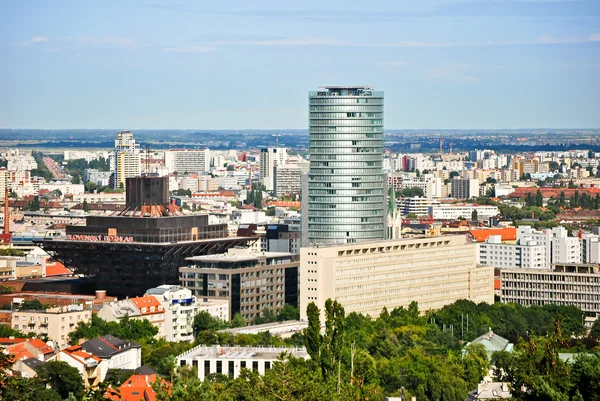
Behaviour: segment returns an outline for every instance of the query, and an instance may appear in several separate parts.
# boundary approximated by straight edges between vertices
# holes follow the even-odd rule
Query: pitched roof
[[[54,349],[48,345],[43,341],[39,339],[33,339],[27,342],[27,343],[35,348],[44,355],[52,354],[54,353]]]
[[[139,310],[142,315],[148,315],[160,313],[164,313],[164,309],[163,309],[161,304],[156,297],[151,295],[141,296],[142,297],[131,298],[130,301],[134,303]],[[151,311],[151,309],[153,306],[155,310]]]
[[[81,346],[85,352],[89,352],[102,359],[109,359],[114,355],[118,354],[132,348],[141,348],[140,344],[127,340],[123,340],[111,335],[106,335],[84,342]]]
[[[7,353],[14,356],[13,360],[15,361],[27,359],[36,357],[30,352],[30,351],[26,349],[24,343],[19,343],[6,347],[6,353]]]
[[[82,350],[82,347],[79,345],[75,345],[64,349],[62,352],[72,357],[79,362],[83,364],[86,360],[91,358],[97,362],[101,362],[100,358],[92,354]]]
[[[21,361],[30,368],[34,370],[36,370],[45,362],[43,362],[36,358],[31,358]]]
[[[20,343],[27,341],[27,338],[15,338],[7,337],[3,337],[1,338],[0,339],[0,346],[7,346]]]
[[[120,396],[117,395],[108,390],[106,396],[108,399],[116,401],[138,401],[142,400],[147,401],[156,401],[156,394],[152,388],[152,384],[156,381],[158,376],[156,374],[144,375],[137,374],[132,376],[119,387],[119,392]],[[163,378],[159,380],[165,382]]]
[[[474,229],[470,230],[471,236],[472,234],[477,242],[484,242],[488,239],[490,235],[501,235],[502,241],[515,241],[517,236],[516,233],[517,232],[516,227],[506,227],[504,228],[482,229]]]
[[[483,345],[488,353],[505,350],[510,352],[514,346],[506,339],[496,334],[491,331],[479,337],[472,341],[472,343],[478,343]]]

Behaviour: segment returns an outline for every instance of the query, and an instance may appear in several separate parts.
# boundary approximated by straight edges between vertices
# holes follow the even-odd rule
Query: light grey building
[[[374,90],[367,86],[329,86],[309,93],[309,109],[310,169],[308,177],[308,194],[303,194],[306,205],[303,218],[307,219],[308,242],[315,244],[352,243],[385,239],[385,188],[383,166],[383,92]]]

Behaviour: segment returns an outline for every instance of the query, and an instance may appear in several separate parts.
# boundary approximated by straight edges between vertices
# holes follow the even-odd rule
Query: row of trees
[[[492,328],[496,332],[515,338],[517,346],[515,354],[498,354],[496,358],[506,375],[499,377],[515,386],[527,385],[527,392],[514,391],[517,400],[534,399],[584,400],[597,393],[600,359],[596,353],[577,358],[572,366],[557,361],[559,351],[580,349],[598,344],[596,337],[587,343],[581,339],[555,340],[556,321],[565,333],[583,334],[581,323],[582,312],[576,308],[555,306],[525,308],[515,305],[490,305],[459,301],[433,313],[421,315],[415,302],[406,309],[398,308],[389,312],[385,308],[377,319],[354,313],[346,315],[341,303],[329,300],[325,303],[325,330],[321,330],[320,311],[313,303],[308,306],[307,313],[309,324],[305,331],[285,341],[288,345],[305,345],[311,358],[307,360],[285,356],[262,376],[255,372],[244,370],[240,377],[232,379],[222,375],[212,375],[203,382],[197,379],[195,373],[186,368],[178,371],[173,364],[167,377],[173,378],[167,385],[156,384],[158,400],[322,400],[383,400],[385,396],[395,395],[416,396],[418,400],[442,401],[464,400],[468,392],[477,386],[489,369],[488,357],[482,345],[468,345],[463,356],[462,351],[467,343]],[[268,334],[238,336],[206,330],[198,334],[197,342],[205,344],[279,345],[284,341]],[[548,363],[564,367],[570,375],[562,371],[561,381],[548,377]],[[469,316],[469,328],[461,332],[461,320]],[[552,349],[553,360],[545,356],[547,349]],[[556,399],[547,395],[558,394]]]

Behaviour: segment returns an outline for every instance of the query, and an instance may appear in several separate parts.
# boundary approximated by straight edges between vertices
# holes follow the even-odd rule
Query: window
[[[271,368],[271,362],[269,361],[265,361],[265,371],[268,370],[272,369]]]
[[[209,360],[205,360],[204,363],[204,375],[206,376],[210,375],[210,362]]]
[[[253,361],[252,364],[252,370],[254,371],[258,371],[258,361]]]
[[[217,361],[216,364],[216,373],[218,374],[222,374],[222,361]]]
[[[246,361],[241,361],[240,364],[241,368],[246,368]]]
[[[228,376],[229,378],[233,378],[234,376],[234,361],[232,360],[231,359],[228,363]]]

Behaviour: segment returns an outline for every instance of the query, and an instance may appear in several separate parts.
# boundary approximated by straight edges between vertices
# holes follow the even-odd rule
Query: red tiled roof
[[[28,342],[28,344],[29,344],[37,349],[43,354],[45,355],[54,353],[54,352],[53,348],[48,345],[43,341],[39,339],[33,339]]]
[[[148,296],[138,297],[129,299],[136,305],[142,315],[149,315],[153,314],[164,313],[164,309],[159,310],[159,307],[161,307],[161,303],[154,296],[150,295]],[[150,311],[152,306],[155,308],[153,312]],[[144,313],[141,308],[145,308],[146,310]]]
[[[158,379],[156,374],[151,375],[133,375],[119,387],[119,392],[120,396],[109,390],[107,391],[106,396],[108,399],[116,401],[138,401],[142,400],[147,401],[156,401],[156,394],[152,388],[152,384]],[[159,379],[164,383],[167,383],[163,378]]]
[[[477,242],[483,242],[488,239],[490,235],[501,235],[503,241],[511,241],[516,240],[516,227],[507,227],[503,228],[483,229],[473,229],[469,231],[473,236]]]
[[[79,345],[75,345],[64,349],[63,352],[72,357],[81,363],[86,359],[92,358],[98,362],[102,362],[100,358],[92,354],[83,351],[81,346]]]
[[[23,343],[27,341],[27,338],[13,338],[3,337],[1,338],[0,339],[0,345],[5,345],[5,346]]]
[[[6,347],[6,353],[11,354],[9,355],[14,355],[14,359],[15,361],[27,359],[36,357],[33,354],[25,348],[25,343],[19,343]]]

